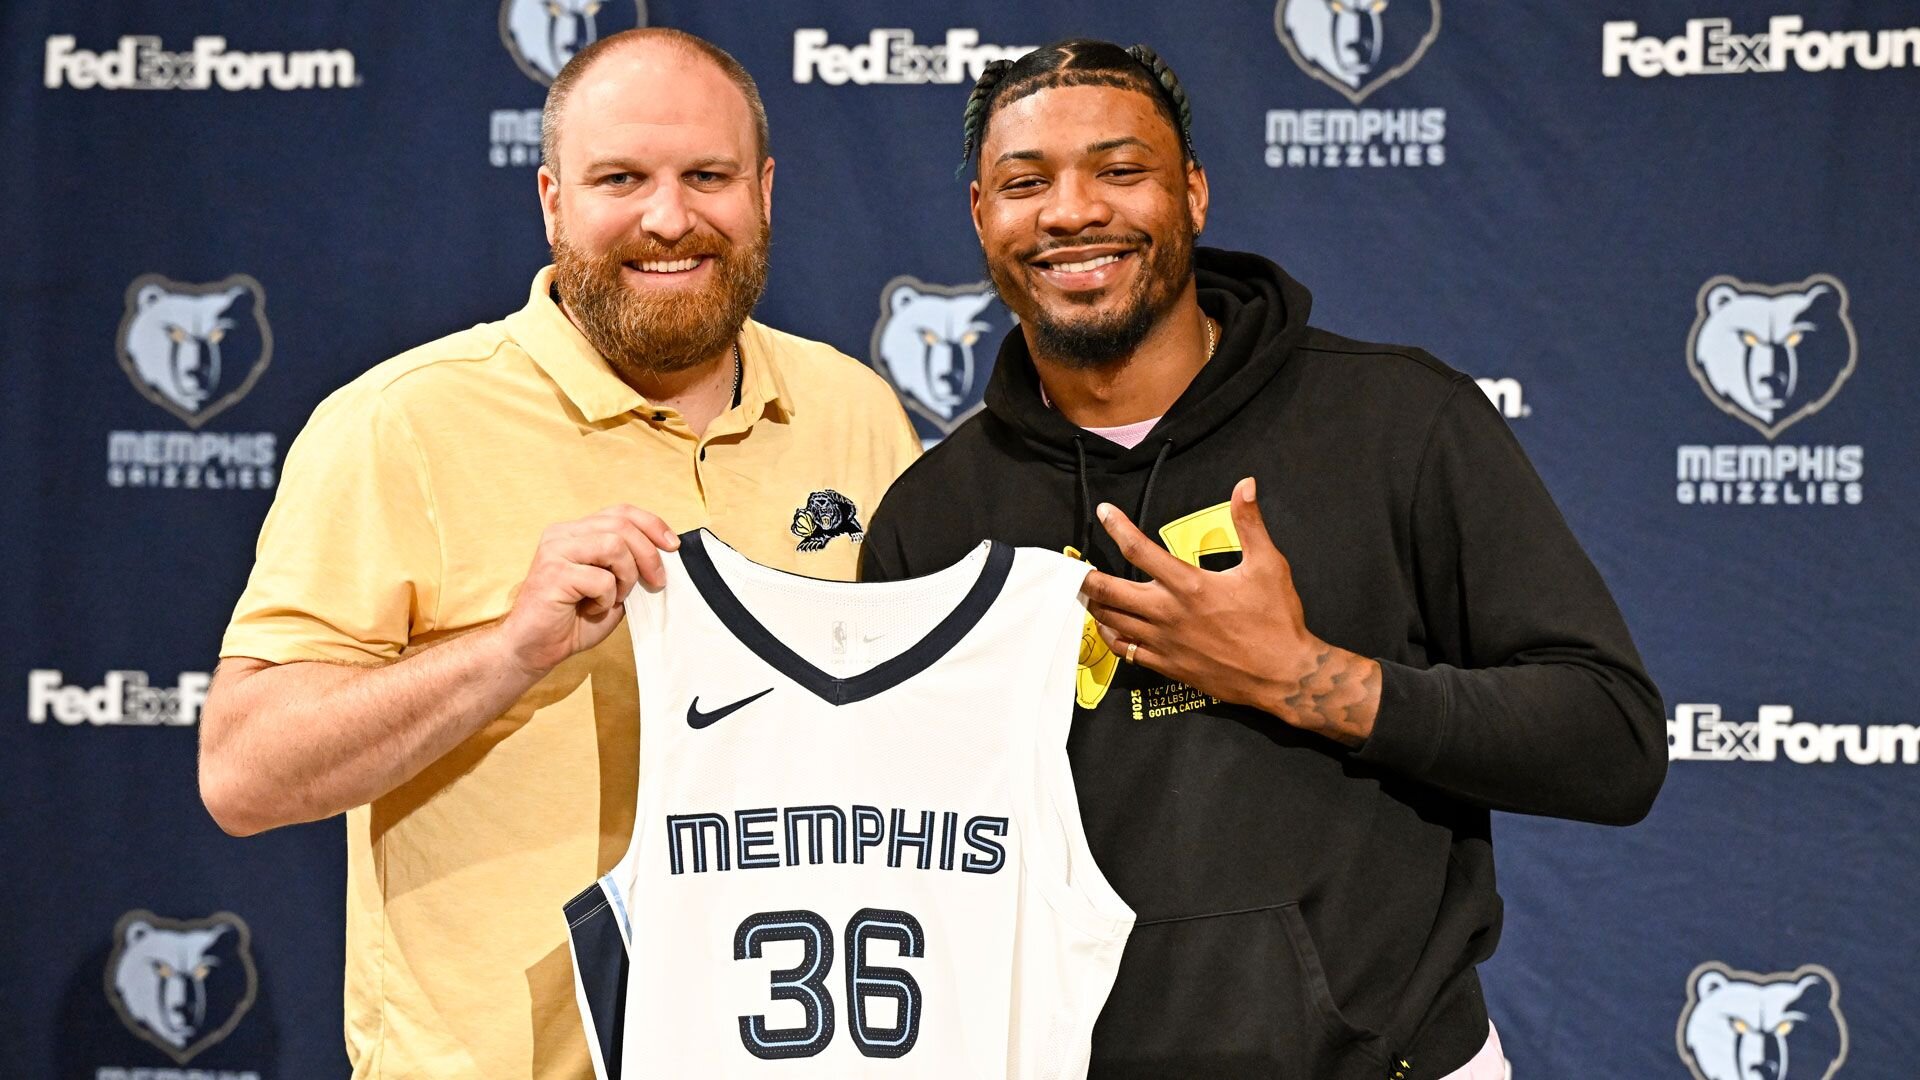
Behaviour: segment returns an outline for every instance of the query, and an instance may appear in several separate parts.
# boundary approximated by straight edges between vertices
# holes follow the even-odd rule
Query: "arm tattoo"
[[[1289,713],[1283,718],[1296,726],[1325,734],[1340,741],[1356,744],[1365,738],[1377,709],[1381,677],[1379,667],[1349,652],[1326,647],[1317,652],[1307,673],[1301,677],[1294,691],[1282,700]]]

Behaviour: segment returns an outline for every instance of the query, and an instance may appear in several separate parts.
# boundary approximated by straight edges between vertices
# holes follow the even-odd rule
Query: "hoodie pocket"
[[[1377,1035],[1348,1021],[1338,1010],[1297,902],[1259,908],[1138,923],[1129,939],[1113,991],[1094,1031],[1092,1078],[1103,1080],[1178,1076],[1259,1077],[1265,1080],[1334,1080],[1385,1075]]]

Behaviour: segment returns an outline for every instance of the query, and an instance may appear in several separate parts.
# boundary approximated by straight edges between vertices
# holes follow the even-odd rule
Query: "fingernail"
[[[671,551],[677,550],[681,545],[681,541],[678,534],[670,534],[669,539],[669,545],[667,549]]]
[[[1253,477],[1247,477],[1242,481],[1243,491],[1241,495],[1242,501],[1249,502],[1253,502],[1256,497],[1256,483]]]
[[[1103,523],[1107,520],[1113,509],[1110,503],[1100,503],[1096,508],[1096,517]]]

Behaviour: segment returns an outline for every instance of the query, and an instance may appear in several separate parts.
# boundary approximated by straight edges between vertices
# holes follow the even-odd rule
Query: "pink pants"
[[[1447,1075],[1443,1080],[1507,1080],[1508,1070],[1497,1032],[1490,1023],[1488,1040],[1474,1058],[1459,1069]]]

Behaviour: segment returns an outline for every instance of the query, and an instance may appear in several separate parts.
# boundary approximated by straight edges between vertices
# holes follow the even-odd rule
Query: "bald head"
[[[586,108],[618,107],[632,93],[643,92],[677,110],[708,109],[740,113],[739,122],[750,128],[754,157],[763,164],[769,154],[769,132],[765,109],[753,78],[730,54],[702,38],[674,28],[645,26],[598,39],[579,51],[562,69],[549,89],[542,115],[542,159],[556,173],[560,166],[559,148],[570,101],[579,97]]]

